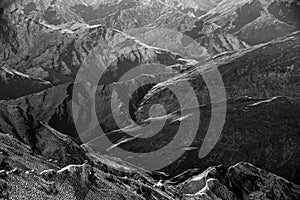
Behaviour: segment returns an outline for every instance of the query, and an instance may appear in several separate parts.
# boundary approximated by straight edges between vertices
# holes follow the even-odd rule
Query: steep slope
[[[155,180],[148,175],[143,171],[125,163],[116,161],[112,158],[96,157],[91,157],[92,161],[83,164],[66,166],[63,169],[57,160],[49,160],[39,156],[33,155],[29,147],[15,139],[4,134],[0,133],[0,199],[30,199],[35,200],[46,199],[63,200],[61,199],[83,200],[101,199],[106,200],[118,200],[122,199],[135,200],[163,199],[168,200],[174,199],[168,194],[154,187]]]
[[[299,120],[299,98],[289,98],[279,97],[271,99],[260,99],[242,98],[230,101],[227,106],[226,121],[220,137],[214,147],[214,134],[207,132],[210,125],[210,119],[212,115],[210,105],[181,110],[181,112],[175,112],[169,116],[156,118],[152,117],[153,123],[160,124],[166,122],[161,130],[153,136],[153,129],[146,129],[135,125],[105,134],[114,145],[114,148],[118,147],[129,152],[139,153],[132,157],[125,157],[119,150],[111,151],[111,148],[103,149],[106,145],[101,136],[88,143],[95,151],[104,152],[114,156],[121,157],[127,161],[146,168],[158,165],[162,165],[170,160],[177,160],[161,170],[170,175],[173,176],[192,168],[198,168],[204,171],[208,166],[223,164],[226,166],[234,164],[242,161],[249,162],[264,169],[281,176],[289,180],[299,184],[299,137],[298,133],[299,127],[297,120]],[[211,141],[207,145],[213,145],[213,150],[206,156],[202,158],[198,158],[199,150],[205,141]],[[222,103],[214,104],[218,117],[222,112]],[[201,113],[201,122],[197,127],[194,123],[197,116],[197,111]],[[185,131],[184,135],[177,135],[182,124]],[[150,120],[147,120],[144,125],[146,126]],[[196,131],[195,138],[192,134]],[[205,139],[206,134],[211,134]],[[133,137],[142,135],[142,137]]]
[[[70,138],[58,132],[49,126],[44,124],[37,120],[31,115],[27,113],[19,107],[10,106],[0,103],[0,132],[11,136],[30,148],[32,153],[35,155],[41,155],[46,158],[50,159],[54,159],[58,161],[61,165],[76,163],[82,163],[86,158],[84,151]]]
[[[182,80],[188,79],[195,91],[200,105],[210,103],[210,97],[207,91],[207,87],[200,73],[206,74],[211,74],[210,70],[214,70],[217,67],[222,76],[226,91],[227,98],[237,98],[243,96],[249,96],[257,98],[271,98],[275,96],[299,96],[299,90],[297,86],[299,81],[299,68],[300,32],[296,32],[292,34],[278,39],[267,44],[254,47],[244,51],[230,53],[217,56],[214,58],[213,62],[209,62],[203,65],[199,65],[198,69],[174,78],[152,88],[141,103],[142,107],[139,109],[147,111],[154,102],[164,105],[173,110],[178,107],[178,103],[169,100],[170,97],[175,99],[174,95],[166,96],[166,99],[162,98],[161,94],[166,93],[169,86],[183,96],[176,98],[183,98],[192,94],[191,91],[186,91],[185,87],[181,85]]]
[[[147,87],[143,85],[150,82],[157,83],[162,82],[177,74],[167,74],[145,75],[128,81],[96,87],[95,86],[89,87],[83,84],[77,84],[74,90],[74,84],[70,83],[57,86],[41,92],[23,97],[16,100],[5,101],[8,104],[18,106],[25,110],[39,120],[47,124],[58,131],[74,138],[77,143],[87,142],[100,135],[98,129],[99,123],[105,127],[104,129],[106,132],[120,128],[114,124],[113,117],[110,112],[110,107],[109,103],[111,98],[108,94],[114,91],[114,96],[113,101],[117,108],[122,107],[122,111],[115,109],[115,115],[121,120],[124,127],[130,124],[131,122],[129,115],[132,115],[134,118],[133,107],[129,108],[127,100],[130,98],[129,94],[135,90],[134,88]],[[95,97],[97,101],[93,102],[93,97],[90,96],[92,92],[90,91],[96,91]],[[141,99],[135,98],[134,102],[130,102],[132,106]],[[89,129],[85,129],[86,126],[82,126],[80,130],[82,124],[88,125]],[[95,114],[95,103],[98,105]],[[96,113],[99,114],[99,120],[97,119]],[[136,95],[144,96],[138,93],[137,93]],[[75,121],[79,125],[75,126]]]
[[[44,81],[40,79],[33,78],[21,73],[6,67],[1,67],[0,70],[0,100],[5,100],[9,99],[18,98],[26,95],[44,90],[52,86],[53,85],[49,82]]]

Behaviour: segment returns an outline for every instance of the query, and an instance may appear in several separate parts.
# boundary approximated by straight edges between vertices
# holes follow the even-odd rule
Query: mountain
[[[167,0],[160,1],[168,5],[177,9],[181,12],[195,17],[199,17],[207,12],[207,10],[209,10],[218,5],[218,3],[222,0],[206,0],[202,1],[192,0],[177,0],[173,1]]]
[[[143,158],[143,165],[156,158],[162,158],[159,162],[167,162],[163,159],[179,159],[174,165],[167,167],[165,171],[172,174],[194,166],[206,168],[211,165],[230,162],[233,158],[233,163],[246,160],[268,170],[275,170],[275,164],[268,165],[266,159],[261,159],[266,153],[264,149],[270,153],[267,154],[271,157],[272,148],[267,145],[273,137],[287,138],[292,137],[291,141],[298,141],[297,131],[298,127],[293,120],[298,118],[294,112],[298,107],[299,92],[297,88],[298,81],[299,43],[299,31],[286,37],[281,38],[276,41],[242,52],[230,55],[225,55],[215,58],[216,65],[209,63],[199,66],[198,70],[193,70],[160,83],[140,92],[139,100],[133,102],[133,110],[131,110],[131,118],[141,125],[147,125],[154,116],[154,123],[160,124],[167,123],[155,138],[151,138],[151,145],[146,146],[150,141],[141,139],[134,140],[133,136],[143,132],[144,138],[155,130],[149,129],[142,130],[140,126],[135,125],[111,132],[106,134],[114,144],[118,144],[121,148],[134,152],[141,148],[144,153],[163,146],[170,143],[182,122],[188,127],[193,127],[196,117],[199,108],[203,122],[198,130],[191,128],[190,132],[197,131],[196,139],[190,138],[185,133],[184,138],[179,138],[167,149],[151,157]],[[209,122],[211,115],[209,102],[213,101],[220,113],[223,105],[221,96],[210,99],[210,95],[199,70],[203,73],[211,73],[210,70],[215,70],[216,66],[222,75],[226,90],[227,98],[232,99],[227,106],[226,122],[222,132],[220,144],[220,151],[216,150],[205,160],[198,159],[193,156],[198,152]],[[293,181],[297,181],[297,171],[290,174],[291,170],[287,166],[282,168],[280,164],[278,170],[274,172]],[[229,145],[238,138],[243,138],[243,146],[238,142],[237,149],[232,152],[241,152],[240,156],[231,156],[230,149],[236,149]],[[291,160],[286,162],[289,167],[296,160],[298,147],[295,142],[295,148],[290,155]],[[98,151],[106,150],[100,136],[89,143],[90,145],[101,144]],[[176,157],[181,150],[189,147],[185,143],[191,144],[196,150],[189,151],[180,158]],[[273,160],[280,161],[285,153],[275,152]],[[249,146],[258,145],[262,142],[260,146],[256,148],[258,152],[254,154]],[[130,158],[122,157],[132,163],[141,161],[140,157],[136,160]],[[191,90],[182,83],[187,80],[191,86]],[[283,138],[282,142],[274,150],[286,143]],[[268,134],[263,136],[266,140],[262,140],[259,134]],[[222,116],[216,110],[215,117]],[[163,109],[152,105],[163,105]],[[279,126],[278,121],[286,121]],[[198,108],[196,102],[204,107]],[[126,135],[128,131],[132,136]],[[217,145],[214,149],[219,149]],[[115,156],[120,156],[117,152]],[[270,143],[276,146],[274,142]],[[251,98],[247,98],[248,94]],[[105,125],[100,127],[103,129]]]
[[[52,87],[52,84],[43,80],[31,77],[27,75],[21,73],[15,70],[5,67],[1,67],[0,70],[0,99],[2,100],[13,99],[21,97],[30,94],[44,90],[48,88]]]
[[[0,129],[1,135],[6,134],[16,139],[20,142],[29,147],[34,155],[41,155],[49,159],[54,159],[58,161],[63,165],[75,163],[79,163],[83,162],[86,157],[84,151],[70,138],[58,132],[49,126],[44,124],[37,120],[31,115],[27,113],[19,107],[11,106],[1,103],[0,106]]]
[[[62,167],[58,164],[56,160],[45,160],[42,158],[31,154],[31,149],[17,140],[4,134],[0,134],[0,164],[0,185],[1,189],[0,194],[1,198],[11,198],[15,199],[26,198],[35,200],[42,199],[74,199],[78,200],[85,199],[89,200],[94,199],[117,200],[121,199],[148,200],[162,199],[169,200],[181,199],[190,200],[197,198],[209,197],[212,199],[237,199],[262,198],[267,196],[275,200],[290,200],[299,198],[299,187],[274,174],[269,173],[254,166],[248,163],[239,163],[233,166],[228,167],[220,166],[211,167],[202,172],[196,170],[192,173],[185,173],[166,181],[162,184],[161,180],[155,179],[155,174],[141,169],[117,159],[107,156],[96,155],[90,156],[90,161],[81,164]],[[249,180],[244,178],[249,176]]]
[[[216,24],[231,33],[235,35],[240,39],[250,45],[254,45],[271,41],[294,31],[299,30],[299,3],[296,1],[287,1],[265,0],[246,0],[235,2],[229,0],[225,0],[212,9],[206,14],[200,17],[201,20],[207,21]]]
[[[224,146],[228,146],[227,139],[221,140],[220,151],[216,149],[216,154],[223,155],[221,152],[229,156],[222,156],[211,163],[209,158],[205,161],[198,162],[193,156],[202,143],[196,138],[192,146],[197,148],[183,155],[184,162],[178,161],[178,163],[165,169],[167,173],[178,174],[192,166],[199,167],[203,170],[209,166],[224,163],[232,164],[246,160],[261,167],[296,182],[298,172],[292,172],[290,168],[284,167],[275,168],[273,163],[268,164],[262,157],[269,148],[262,140],[261,148],[257,148],[259,157],[250,156],[254,151],[248,151],[247,145],[260,145],[259,134],[263,132],[270,133],[263,138],[283,137],[282,143],[274,146],[274,160],[283,160],[283,154],[275,150],[286,143],[289,137],[294,137],[293,142],[298,140],[295,134],[297,127],[293,120],[299,119],[294,113],[298,105],[298,100],[289,97],[299,98],[299,93],[297,86],[298,82],[299,42],[299,31],[286,37],[280,38],[267,44],[255,47],[246,51],[220,55],[214,58],[214,66],[209,62],[204,65],[198,65],[199,69],[186,72],[182,74],[164,74],[144,75],[128,81],[90,88],[83,85],[74,90],[72,83],[55,87],[36,94],[9,101],[10,105],[17,105],[54,128],[76,139],[79,143],[100,144],[101,133],[100,128],[109,134],[115,143],[124,137],[124,133],[119,128],[128,128],[132,135],[138,134],[139,129],[131,125],[133,119],[138,123],[147,123],[149,116],[148,112],[151,108],[152,116],[161,116],[161,108],[155,109],[152,105],[157,104],[164,105],[168,113],[175,113],[175,118],[166,116],[158,121],[167,119],[173,121],[163,130],[167,137],[178,129],[180,124],[176,119],[185,119],[189,122],[194,118],[189,115],[195,115],[197,108],[191,106],[193,100],[191,91],[181,84],[183,80],[188,80],[195,92],[200,105],[206,105],[210,100],[204,84],[198,70],[213,69],[217,66],[222,75],[229,100],[227,119],[222,134],[224,138],[230,137],[249,138],[237,151],[241,152],[241,157],[231,155]],[[209,122],[210,112],[210,105],[199,107],[205,122]],[[198,138],[202,138],[207,126],[204,122],[202,129],[198,129]],[[128,141],[128,147],[137,148],[143,145],[142,149],[146,149],[145,143],[136,143],[137,147]],[[176,150],[187,148],[184,144],[176,143]],[[297,159],[292,157],[286,161],[290,167]],[[91,100],[90,91],[95,91],[95,105]],[[161,142],[155,143],[163,145],[169,139],[156,138]],[[291,155],[297,155],[297,144],[294,150],[289,147]],[[110,103],[117,105],[113,108],[122,108],[122,110],[110,110]],[[169,92],[169,88],[181,95],[176,97]],[[105,145],[100,145],[99,152],[106,152]],[[171,149],[173,153],[165,152],[171,159],[175,150]],[[278,121],[284,120],[286,124],[278,125]],[[179,107],[178,101],[184,102],[183,107]],[[183,116],[180,116],[179,110],[186,112]],[[76,106],[72,108],[72,97]],[[285,130],[289,130],[290,135],[286,135]],[[154,82],[157,84],[147,84],[147,82]],[[256,121],[262,121],[259,126]],[[256,124],[254,129],[250,124]],[[278,130],[277,125],[283,128]],[[245,136],[250,132],[254,134]],[[276,110],[279,115],[274,115]],[[137,92],[134,88],[140,88]],[[133,96],[127,96],[133,92]],[[97,116],[93,114],[95,109]],[[245,126],[239,126],[245,122]],[[121,145],[127,147],[126,143]],[[118,118],[119,123],[115,124]],[[269,156],[273,155],[269,152]]]
[[[275,96],[279,96],[298,97],[299,93],[297,86],[298,82],[299,44],[300,31],[278,39],[266,44],[254,47],[244,51],[234,52],[226,54],[222,54],[209,61],[205,64],[199,64],[198,70],[193,71],[166,81],[166,85],[162,84],[155,86],[146,94],[144,99],[140,102],[140,106],[147,106],[139,109],[147,111],[151,106],[150,102],[156,102],[165,105],[164,100],[160,95],[168,91],[168,87],[175,84],[176,86],[171,87],[173,90],[181,92],[182,97],[187,96],[186,90],[185,86],[181,84],[182,80],[188,79],[190,83],[195,90],[200,105],[206,104],[210,102],[209,93],[202,93],[207,90],[207,86],[201,77],[201,73],[208,73],[212,70],[218,69],[221,74],[226,90],[227,98],[238,98],[244,96],[248,96],[256,98],[271,98]],[[168,107],[178,107],[177,101],[172,103],[167,103]],[[166,102],[169,101],[170,96],[166,96]],[[171,94],[172,98],[175,96]],[[188,105],[189,100],[186,104]],[[199,71],[201,72],[199,76]],[[188,93],[190,95],[193,93]]]
[[[106,73],[107,80],[102,80],[106,83],[111,83],[119,78],[121,73],[129,68],[121,68],[120,66],[130,66],[123,63],[131,63],[132,68],[136,65],[151,64],[155,65],[162,64],[169,66],[176,64],[188,64],[189,60],[184,60],[181,56],[170,51],[151,47],[142,43],[122,32],[99,25],[91,26],[86,24],[76,23],[69,24],[59,27],[53,27],[31,19],[22,15],[9,15],[3,14],[3,20],[7,23],[3,23],[6,31],[3,33],[1,38],[4,44],[2,47],[4,53],[0,60],[3,65],[7,65],[23,73],[49,81],[54,84],[69,82],[75,81],[78,70],[83,64],[87,64],[87,58],[92,65],[99,65],[102,71],[107,68]],[[9,20],[16,20],[19,26],[13,26],[9,24]],[[105,55],[101,55],[104,49],[111,49]],[[131,45],[135,45],[135,49],[127,50]],[[120,50],[119,46],[124,46]]]
[[[183,55],[191,56],[186,48],[193,41],[198,43],[200,47],[191,49],[194,51],[205,49],[212,56],[223,52],[244,49],[250,46],[269,42],[277,38],[291,33],[299,29],[298,20],[299,6],[296,1],[283,1],[279,3],[276,1],[261,1],[255,0],[253,1],[242,1],[236,2],[230,1],[212,2],[206,3],[201,1],[200,4],[211,5],[206,8],[207,12],[200,15],[199,18],[193,15],[182,12],[176,6],[185,5],[190,6],[198,3],[196,2],[191,2],[184,4],[184,2],[165,1],[150,1],[146,4],[130,8],[114,13],[99,21],[99,23],[104,23],[108,26],[121,30],[126,31],[131,35],[148,44],[162,48],[167,48]],[[165,40],[156,41],[159,36]],[[174,31],[166,30],[159,30],[168,28]],[[284,17],[277,15],[281,12]],[[139,16],[138,19],[134,16]]]
[[[280,179],[273,174],[267,173],[266,171],[259,169],[248,163],[239,163],[228,168],[221,166],[209,168],[200,175],[196,175],[180,185],[181,192],[183,193],[183,199],[192,199],[196,198],[203,199],[210,197],[213,199],[252,199],[298,199],[300,194],[296,191],[300,190],[296,185],[292,185],[284,180]],[[243,177],[247,177],[249,178],[245,181]],[[256,189],[263,185],[262,189]],[[254,187],[249,187],[249,185],[254,185]],[[273,188],[276,184],[276,189]],[[286,193],[283,191],[289,191]]]
[[[120,11],[113,14],[105,18],[98,23],[104,23],[106,26],[115,28],[123,31],[145,43],[156,47],[169,49],[175,52],[193,59],[201,60],[203,56],[201,52],[207,52],[212,55],[213,55],[227,51],[243,49],[247,47],[247,45],[232,34],[228,33],[212,23],[207,23],[204,28],[204,21],[199,21],[196,17],[183,13],[177,9],[161,1],[154,0],[148,4]],[[201,56],[195,56],[198,52]],[[158,42],[157,38],[162,38]],[[135,16],[138,16],[139,21]]]
[[[124,119],[125,116],[131,112],[122,102],[129,98],[126,91],[134,91],[134,88],[144,87],[142,86],[148,82],[162,82],[177,74],[167,74],[144,75],[132,80],[118,84],[114,83],[109,85],[94,87],[96,86],[89,87],[84,84],[77,83],[75,89],[73,83],[69,83],[53,87],[38,93],[33,94],[22,97],[15,100],[6,101],[7,104],[21,107],[23,109],[39,120],[47,124],[58,131],[74,138],[77,143],[81,144],[90,141],[99,135],[98,129],[99,123],[104,126],[106,131],[118,129],[119,127],[114,124],[113,117],[110,112],[109,108],[110,108],[109,102],[110,96],[107,95],[112,91],[116,90],[114,101],[115,104],[124,108],[122,112],[116,110],[115,116],[117,116],[122,119],[123,127],[130,125],[131,121],[129,117]],[[102,105],[97,107],[96,111],[100,116],[99,121],[94,113],[95,104]],[[85,130],[80,128],[80,124],[89,124],[89,129]],[[92,91],[96,91],[95,96],[95,103],[93,102],[91,97]],[[76,121],[77,127],[75,124]]]
[[[300,116],[299,65],[300,61],[299,2],[295,0],[172,0],[12,0],[1,0],[0,6],[0,199],[52,199],[181,200],[209,199],[214,200],[248,200],[253,199],[296,200],[300,198],[299,144]]]

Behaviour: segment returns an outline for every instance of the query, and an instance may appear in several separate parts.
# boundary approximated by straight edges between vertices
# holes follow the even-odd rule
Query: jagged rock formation
[[[80,200],[85,199],[89,200],[93,199],[118,200],[122,199],[147,200],[153,200],[157,199],[168,200],[186,199],[186,200],[207,198],[216,199],[240,199],[245,200],[253,198],[257,199],[262,198],[267,199],[294,200],[299,198],[299,187],[275,175],[255,167],[247,163],[240,163],[227,168],[222,166],[210,167],[202,173],[198,171],[192,174],[175,177],[167,180],[159,187],[155,186],[161,181],[154,179],[154,173],[144,171],[134,166],[120,160],[116,160],[112,157],[92,155],[91,160],[89,164],[67,166],[61,169],[58,165],[44,160],[40,157],[30,155],[30,149],[25,145],[13,138],[6,135],[1,134],[0,146],[1,154],[3,154],[6,165],[5,171],[9,171],[17,166],[20,173],[8,173],[5,178],[0,177],[1,185],[0,197],[17,199],[22,198],[29,198],[35,200],[48,198],[53,199],[76,199]],[[55,172],[51,180],[43,178],[46,170]],[[88,178],[91,174],[93,169],[95,177],[94,181]],[[0,170],[4,169],[2,164]]]
[[[219,199],[219,198],[228,200],[241,199],[272,199],[276,200],[283,199],[299,199],[299,187],[275,175],[255,167],[253,165],[246,163],[239,163],[231,167],[227,168],[223,166],[213,167],[208,169],[201,174],[193,177],[183,183],[179,186],[184,200],[201,199]]]
[[[0,188],[1,186],[0,194],[1,198],[23,199],[22,198],[35,200],[46,199],[74,199],[78,200],[87,199],[98,199],[100,198],[106,200],[132,199],[139,200],[145,199],[131,191],[132,190],[125,186],[113,181],[115,179],[110,179],[111,175],[104,173],[95,167],[97,179],[96,183],[88,183],[89,190],[83,190],[78,183],[76,186],[76,181],[81,182],[82,176],[84,173],[76,173],[82,171],[83,166],[78,165],[78,169],[76,172],[65,175],[65,179],[62,179],[54,181],[47,181],[39,174],[45,170],[52,169],[56,171],[66,171],[64,170],[60,170],[61,166],[56,163],[52,163],[40,156],[32,155],[31,150],[28,146],[20,142],[16,139],[5,134],[0,133],[0,147],[1,153],[5,154],[5,163],[6,168],[2,168],[4,166],[1,162],[0,170],[8,171],[13,168],[17,167],[22,172],[18,174],[7,174],[6,178],[0,178]],[[68,169],[72,167],[65,167]]]
[[[52,87],[52,84],[43,80],[31,77],[14,70],[10,69],[6,67],[1,67],[0,70],[0,99],[3,100],[13,99],[21,97],[30,94],[44,90],[50,87]]]

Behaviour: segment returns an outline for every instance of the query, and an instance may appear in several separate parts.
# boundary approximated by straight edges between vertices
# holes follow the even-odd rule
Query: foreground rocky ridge
[[[181,184],[179,188],[180,188],[183,194],[183,199],[189,200],[194,199],[208,199],[206,198],[216,199],[220,198],[225,200],[242,199],[299,199],[299,186],[292,184],[287,181],[254,166],[248,163],[239,163],[226,169],[224,166],[213,167],[208,169],[201,174],[193,177]]]
[[[298,199],[300,194],[299,187],[275,175],[255,167],[247,163],[239,163],[228,168],[223,166],[211,167],[201,173],[200,170],[194,170],[193,173],[185,173],[171,179],[162,181],[155,178],[155,174],[142,170],[115,158],[98,155],[90,155],[90,161],[77,165],[70,165],[62,168],[58,165],[56,160],[45,160],[44,158],[31,155],[31,149],[13,138],[0,133],[1,140],[0,145],[0,198],[8,199],[9,198],[18,199],[22,198],[29,199],[74,199],[78,200],[87,199],[87,200],[94,199],[117,200],[121,199],[132,200],[154,200],[158,199],[173,200],[186,199],[184,200],[203,199],[237,199],[246,200],[256,198],[254,199],[294,200]]]

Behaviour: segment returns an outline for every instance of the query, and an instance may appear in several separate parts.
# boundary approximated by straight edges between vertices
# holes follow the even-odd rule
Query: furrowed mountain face
[[[110,29],[100,25],[90,26],[85,24],[75,23],[54,27],[39,22],[23,16],[18,9],[14,15],[8,15],[8,10],[3,16],[3,25],[5,29],[1,38],[4,44],[1,62],[18,70],[29,75],[47,80],[55,84],[74,81],[79,68],[84,64],[88,64],[86,60],[89,55],[89,63],[100,65],[100,69],[103,71],[107,68],[105,76],[107,78],[102,83],[111,83],[119,79],[121,74],[129,68],[139,65],[148,64],[150,69],[151,65],[163,64],[169,66],[176,64],[185,64],[189,62],[182,59],[180,55],[174,53],[166,50],[150,47],[123,33],[114,29]],[[17,24],[9,24],[10,20]],[[111,49],[107,52],[103,49]],[[121,50],[118,46],[122,46]]]
[[[203,59],[202,51],[207,52],[211,55],[214,55],[226,51],[238,50],[247,47],[246,43],[241,41],[235,36],[221,29],[213,23],[207,23],[204,25],[205,21],[199,21],[196,17],[183,13],[179,10],[161,1],[156,1],[151,1],[147,4],[139,6],[112,14],[104,19],[104,23],[109,27],[113,27],[126,32],[147,44],[161,48],[166,48],[191,58],[199,60]],[[157,38],[161,38],[162,40],[157,41]],[[137,21],[136,16],[139,16]],[[194,56],[198,54],[201,56]]]
[[[201,15],[199,19],[192,15],[188,15],[176,8],[176,5],[184,4],[175,2],[151,1],[147,4],[120,11],[111,15],[104,19],[107,26],[116,28],[120,30],[128,31],[129,34],[148,44],[162,48],[173,47],[172,50],[178,53],[185,54],[191,57],[187,50],[181,51],[191,43],[191,39],[199,43],[198,49],[204,48],[212,56],[223,52],[243,49],[255,45],[265,43],[277,38],[291,33],[299,29],[298,23],[299,4],[295,1],[283,2],[273,1],[260,1],[256,0],[252,1],[247,0],[235,2],[231,1],[224,1],[213,3],[203,3],[209,6],[208,13]],[[162,34],[160,31],[158,34],[156,28],[167,28],[182,33],[184,37],[180,34],[171,34],[167,31]],[[165,41],[156,41],[156,37],[164,35]],[[137,21],[135,15],[141,16]],[[192,57],[201,60],[201,57]],[[281,13],[282,17],[275,13]],[[186,5],[194,5],[192,3]],[[158,13],[160,17],[156,17]],[[137,30],[133,29],[140,28]]]
[[[204,14],[209,10],[216,6],[221,0],[206,0],[202,1],[192,0],[177,0],[173,1],[167,0],[161,0],[161,2],[163,2],[172,7],[173,7],[186,14],[188,14],[195,17],[198,17]]]
[[[35,19],[39,21],[44,21],[51,25],[58,25],[73,21],[91,23],[96,20],[99,20],[117,11],[133,7],[139,4],[136,0],[128,0],[106,1],[96,1],[74,0],[69,1],[57,0],[29,0],[31,1],[17,0],[15,6],[23,11],[25,15]]]
[[[52,87],[52,84],[43,80],[34,78],[16,71],[8,68],[7,67],[4,67],[0,68],[0,99],[2,100],[13,99],[21,97],[30,94],[44,90],[50,87]]]

